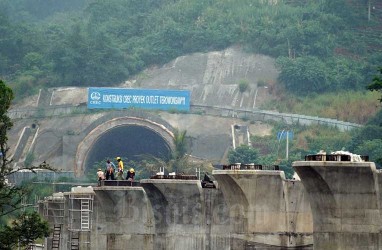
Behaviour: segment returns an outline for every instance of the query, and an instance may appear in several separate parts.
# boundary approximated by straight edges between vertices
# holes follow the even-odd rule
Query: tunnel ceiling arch
[[[91,131],[78,146],[76,154],[76,158],[75,175],[81,175],[96,162],[103,160],[108,157],[121,157],[130,160],[141,160],[143,155],[152,155],[164,159],[168,158],[174,148],[173,139],[173,133],[164,126],[146,119],[131,117],[119,117],[108,121],[98,126]]]

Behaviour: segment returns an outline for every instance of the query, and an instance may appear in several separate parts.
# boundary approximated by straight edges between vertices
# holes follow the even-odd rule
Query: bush
[[[249,83],[246,79],[242,79],[241,81],[240,79],[238,86],[239,84],[239,91],[242,93],[248,90],[249,88]]]

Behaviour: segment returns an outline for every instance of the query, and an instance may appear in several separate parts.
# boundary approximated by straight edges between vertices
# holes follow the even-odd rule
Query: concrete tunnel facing
[[[89,149],[84,164],[84,172],[92,168],[95,163],[103,160],[106,158],[114,158],[118,156],[136,161],[143,159],[145,156],[149,155],[166,160],[170,157],[171,152],[171,148],[167,141],[159,134],[151,129],[143,126],[133,125],[123,125],[110,129],[99,136]]]

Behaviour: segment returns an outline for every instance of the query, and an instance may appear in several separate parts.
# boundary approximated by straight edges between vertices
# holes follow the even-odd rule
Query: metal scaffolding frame
[[[65,204],[65,197],[63,196],[49,196],[44,202],[43,213],[44,217],[45,217],[54,221],[54,224],[64,224]]]
[[[62,195],[55,195],[45,198],[45,199],[43,203],[43,213],[44,217],[48,219],[49,222],[50,220],[53,224],[54,229],[52,233],[52,249],[60,249],[61,242],[62,240],[62,236],[61,232],[63,228],[65,212],[65,204],[66,200],[64,196]]]
[[[68,228],[69,234],[68,249],[74,250],[81,249],[90,249],[90,235],[92,227],[92,214],[93,210],[94,194],[90,193],[69,193],[69,219]]]

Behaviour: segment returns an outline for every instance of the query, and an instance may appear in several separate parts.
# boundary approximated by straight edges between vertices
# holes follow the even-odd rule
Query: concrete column
[[[226,210],[223,199],[216,190],[203,191],[199,180],[186,180],[151,179],[140,181],[147,194],[153,210],[155,222],[155,236],[154,243],[155,249],[229,249],[229,233],[225,230],[229,221],[227,216],[223,217]]]
[[[129,187],[103,186],[94,188],[95,194],[93,218],[93,225],[91,237],[91,249],[98,250],[136,249],[153,250],[154,226],[152,208],[142,187]]]
[[[301,182],[297,181],[290,181],[286,180],[283,171],[243,170],[214,170],[213,175],[218,182],[229,208],[232,234],[232,238],[236,243],[238,248],[259,247],[263,246],[276,247],[273,249],[279,249],[287,247],[302,247],[311,248],[312,242],[312,219],[308,201],[307,200]]]
[[[380,214],[381,200],[381,195],[380,191],[381,185],[380,177],[381,173],[376,170],[374,162],[346,162],[324,161],[299,161],[293,163],[293,166],[300,177],[302,181],[309,198],[313,216],[313,224],[314,248],[319,250],[334,249],[353,250],[366,249],[370,250],[375,249],[381,249],[381,218]]]

